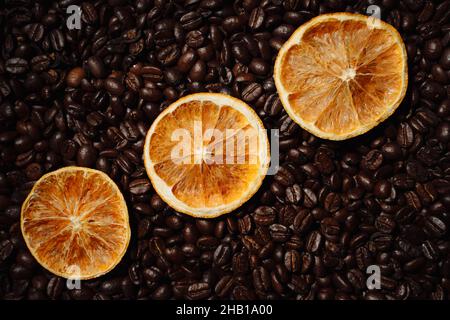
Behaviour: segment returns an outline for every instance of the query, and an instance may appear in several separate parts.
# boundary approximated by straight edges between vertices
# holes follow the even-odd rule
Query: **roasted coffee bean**
[[[225,275],[218,281],[216,285],[214,290],[217,296],[223,298],[230,294],[232,290],[234,285],[234,281],[233,277],[229,275]]]
[[[297,251],[293,250],[289,250],[291,251],[287,251],[284,258],[284,263],[286,268],[291,272],[296,272],[300,270],[301,264],[300,254]]]
[[[242,98],[245,102],[253,102],[260,97],[263,92],[262,86],[257,83],[251,83],[245,87],[241,94]]]
[[[411,127],[406,123],[401,123],[399,128],[398,131],[397,137],[397,141],[401,147],[405,148],[409,147],[413,144],[414,140],[414,135]]]
[[[114,95],[119,96],[123,94],[125,90],[125,88],[121,82],[117,79],[109,77],[109,78],[106,79],[104,85],[105,89],[112,95]]]
[[[218,266],[222,266],[228,263],[229,262],[231,257],[232,251],[231,247],[227,245],[222,244],[217,247],[217,248],[214,252],[214,263]]]
[[[28,37],[31,41],[38,42],[43,38],[44,34],[44,26],[40,23],[32,23],[24,26],[24,30]]]
[[[12,74],[21,74],[25,73],[28,69],[28,63],[25,59],[19,58],[10,58],[12,59],[8,59],[5,63],[5,67],[6,71]]]
[[[320,233],[316,231],[314,231],[310,233],[307,239],[306,246],[306,250],[311,253],[315,253],[319,251],[321,246],[322,241],[322,237]]]
[[[253,270],[252,275],[253,280],[253,284],[256,290],[260,293],[264,293],[269,290],[270,290],[271,286],[271,282],[269,273],[268,272],[264,267],[260,266]]]
[[[437,59],[441,56],[442,50],[442,45],[440,39],[436,38],[432,39],[425,42],[424,50],[424,54],[427,58],[432,59]]]
[[[300,210],[300,212],[298,213],[294,219],[293,224],[294,230],[298,232],[303,232],[307,231],[312,224],[313,222],[313,217],[309,212],[308,210]]]
[[[396,226],[396,224],[393,218],[389,215],[385,214],[380,214],[382,215],[379,215],[375,222],[375,227],[380,231],[386,233],[391,233],[394,229]]]
[[[450,47],[449,49],[448,47],[444,49],[441,55],[439,63],[444,69],[449,70],[450,68]]]
[[[390,196],[392,191],[392,187],[390,182],[386,180],[381,180],[376,183],[374,187],[374,194],[377,198],[384,199]]]
[[[303,197],[303,205],[308,208],[312,208],[316,206],[317,202],[317,198],[315,192],[308,188],[304,188],[303,191],[304,196]]]
[[[135,195],[139,195],[147,193],[151,188],[151,185],[148,179],[138,179],[131,181],[128,186],[131,194]]]
[[[371,170],[373,171],[378,169],[382,165],[383,159],[383,155],[380,151],[376,150],[371,150],[367,155],[363,157],[362,164],[365,169]]]
[[[54,276],[49,281],[46,290],[46,292],[49,298],[54,300],[59,298],[61,296],[62,292],[64,289],[65,282],[63,278],[58,277]]]
[[[77,157],[77,163],[79,166],[83,166],[87,167],[91,166],[95,163],[97,154],[97,150],[92,146],[88,144],[86,144],[81,146],[78,150]]]
[[[439,255],[439,252],[437,247],[432,241],[428,240],[426,240],[422,245],[422,250],[425,257],[430,260],[434,260],[438,259]]]
[[[254,217],[256,224],[266,226],[272,225],[276,218],[277,213],[276,212],[273,208],[267,206],[263,206],[256,209]]]
[[[192,67],[190,70],[189,74],[189,78],[193,81],[202,81],[206,75],[207,69],[207,67],[204,61],[200,60],[198,60]]]
[[[75,67],[77,68],[74,68],[68,72],[66,80],[68,86],[76,88],[77,87],[81,84],[81,80],[85,77],[85,73],[83,69],[79,67]]]
[[[267,98],[265,103],[264,108],[265,113],[271,116],[275,116],[279,114],[280,113],[282,109],[282,105],[280,100],[278,96],[276,94],[272,94]]]
[[[159,62],[160,63],[164,66],[169,66],[175,64],[181,55],[180,50],[176,44],[172,44],[172,45],[166,47],[162,49],[158,52],[156,57]]]
[[[428,233],[433,237],[439,238],[443,236],[446,233],[447,229],[446,223],[437,217],[431,216],[430,216],[425,219],[424,227],[425,225],[425,231]]]
[[[106,70],[103,62],[100,58],[96,56],[91,56],[87,61],[87,65],[90,71],[94,77],[98,78],[102,78],[106,76]]]
[[[177,62],[177,67],[181,72],[185,72],[185,73],[189,71],[195,63],[197,58],[197,54],[193,50],[189,50],[184,53],[184,54],[180,56],[179,60]]]
[[[6,240],[1,241],[0,244],[0,263],[3,263],[10,255],[13,251],[14,248],[12,243],[8,240],[4,239]]]
[[[268,65],[263,59],[259,58],[253,58],[249,65],[249,69],[254,73],[257,75],[263,76],[267,74],[269,71],[269,67]]]
[[[339,210],[341,206],[341,199],[339,195],[335,193],[331,192],[330,192],[326,197],[324,201],[324,208],[330,212],[335,212]]]
[[[192,12],[187,13],[180,18],[180,22],[182,27],[187,30],[193,30],[201,26],[202,24],[202,19],[201,15],[197,12],[192,11]]]
[[[269,227],[270,229],[270,233],[273,240],[277,242],[284,242],[288,240],[290,236],[290,230],[286,227],[284,225],[278,224],[273,224]]]
[[[250,15],[248,24],[251,29],[255,30],[261,27],[263,23],[265,18],[265,14],[264,10],[260,7],[257,7],[253,9]]]
[[[194,283],[188,287],[187,294],[187,298],[193,300],[205,299],[209,297],[211,290],[208,283]]]
[[[163,96],[162,92],[159,89],[155,88],[145,87],[140,90],[140,95],[145,101],[152,102],[156,102],[160,100]]]
[[[303,194],[302,190],[299,185],[295,184],[292,186],[287,188],[286,191],[286,200],[290,203],[295,204],[299,203],[302,199]]]
[[[64,35],[61,30],[57,29],[53,29],[55,30],[50,31],[49,38],[51,44],[54,50],[58,51],[62,51],[64,48],[65,44],[65,40]]]

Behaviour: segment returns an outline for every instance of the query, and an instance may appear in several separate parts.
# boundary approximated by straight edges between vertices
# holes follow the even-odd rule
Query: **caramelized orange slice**
[[[79,167],[66,167],[44,175],[38,180],[22,206],[21,219],[22,232],[26,243],[32,254],[41,265],[52,273],[67,278],[90,279],[103,275],[112,269],[119,263],[126,251],[130,237],[130,230],[126,203],[120,191],[114,182],[104,173],[96,170]]]
[[[274,72],[275,83],[282,103],[291,118],[306,130],[319,137],[334,140],[344,140],[365,133],[390,116],[400,104],[405,95],[407,86],[407,57],[404,44],[398,32],[390,25],[378,19],[357,14],[345,13],[335,13],[318,16],[298,28],[280,50],[275,63]]]
[[[199,93],[184,97],[175,102],[162,112],[152,125],[147,134],[144,150],[144,160],[147,173],[156,191],[164,201],[176,210],[197,217],[212,218],[236,209],[250,198],[259,188],[267,171],[270,157],[268,139],[261,120],[247,104],[235,98],[223,94]]]

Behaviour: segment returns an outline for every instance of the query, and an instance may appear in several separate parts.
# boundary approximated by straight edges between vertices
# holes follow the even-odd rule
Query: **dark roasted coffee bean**
[[[382,215],[379,215],[375,222],[375,227],[380,231],[386,233],[390,233],[395,229],[396,225],[394,220],[390,215],[384,214],[380,214]]]
[[[216,285],[214,290],[217,296],[223,298],[229,295],[232,290],[234,285],[234,281],[233,277],[229,275],[225,275],[218,281]]]
[[[264,8],[259,7],[255,7],[250,14],[248,24],[251,29],[255,30],[261,27],[264,21],[265,17],[265,13],[263,9]]]
[[[320,250],[322,241],[322,237],[318,231],[314,231],[310,233],[307,239],[306,246],[306,250],[311,253],[315,253],[319,251]]]
[[[299,185],[295,184],[292,186],[287,188],[286,191],[286,200],[290,203],[295,204],[299,203],[302,199],[303,194],[302,190]]]
[[[276,217],[276,211],[272,208],[267,206],[263,206],[256,209],[254,217],[255,222],[259,225],[268,226],[272,224],[275,221]]]
[[[6,240],[1,241],[0,244],[0,263],[2,263],[10,256],[13,251],[14,248],[12,243],[8,240],[4,239]]]
[[[139,195],[147,193],[151,188],[151,185],[148,179],[138,179],[131,181],[128,186],[131,194],[135,195]]]
[[[260,266],[253,270],[252,275],[254,288],[261,293],[263,293],[267,291],[271,288],[271,283],[270,276],[268,272],[264,267]]]
[[[445,90],[444,89],[439,83],[432,81],[425,81],[421,86],[421,94],[427,99],[438,102],[439,101],[443,98],[445,94]],[[421,114],[424,115],[424,113]]]
[[[341,206],[341,199],[339,195],[335,193],[331,192],[326,196],[324,203],[324,207],[327,211],[331,212],[335,212],[339,210]]]
[[[100,58],[96,56],[91,56],[87,61],[87,65],[92,75],[97,78],[102,78],[106,76],[106,70],[103,62]]]
[[[194,283],[188,287],[187,294],[187,298],[193,300],[205,299],[209,297],[211,292],[210,288],[208,283]]]
[[[425,257],[430,260],[437,260],[439,256],[439,252],[437,247],[432,241],[426,240],[422,245],[422,250]]]
[[[223,21],[222,26],[225,31],[230,34],[238,31],[242,29],[244,25],[243,23],[243,19],[241,17],[237,16],[232,16],[225,18]]]
[[[446,232],[447,231],[447,227],[445,223],[440,219],[438,217],[430,216],[425,219],[425,231],[433,237],[439,238],[443,236]]]
[[[54,276],[49,281],[46,290],[47,296],[48,294],[49,298],[54,300],[59,298],[61,296],[62,292],[64,289],[65,282],[63,278],[58,277]]]
[[[298,232],[306,232],[313,222],[313,218],[311,214],[310,214],[308,210],[300,210],[300,211],[296,216],[294,219],[293,224],[294,230]]]
[[[166,47],[160,50],[157,54],[157,60],[164,66],[169,66],[175,64],[181,55],[180,50],[176,44],[172,44],[172,45]]]
[[[277,242],[284,242],[288,240],[290,236],[290,230],[286,227],[284,225],[278,224],[272,224],[269,228],[272,239]]]
[[[414,139],[414,135],[412,130],[408,123],[401,123],[398,132],[397,137],[397,141],[401,147],[405,148],[410,147],[413,143]]]
[[[292,250],[285,252],[284,263],[285,267],[291,272],[296,272],[300,270],[301,264],[301,260],[300,255],[297,251],[293,250]]]
[[[92,146],[88,144],[86,144],[81,146],[78,150],[77,157],[77,163],[79,166],[90,167],[94,165],[96,160],[97,154],[97,150]]]
[[[19,58],[10,58],[12,59],[8,59],[5,63],[5,70],[12,74],[21,74],[25,73],[28,69],[28,63],[25,59]]]
[[[204,61],[200,60],[198,60],[192,67],[190,70],[189,74],[189,78],[193,81],[203,81],[206,75],[207,69],[207,67]]]
[[[383,155],[380,151],[376,150],[371,150],[367,155],[363,157],[362,163],[363,167],[369,170],[376,170],[382,165],[383,159]]]
[[[267,98],[265,103],[264,108],[265,113],[266,113],[271,116],[275,116],[279,114],[280,113],[282,109],[282,105],[278,95],[274,94],[272,94]]]
[[[392,187],[390,182],[386,180],[381,180],[376,183],[374,187],[374,194],[377,198],[384,199],[390,196],[391,195]]]
[[[214,263],[218,266],[222,266],[228,263],[229,262],[231,257],[232,251],[231,247],[227,245],[222,244],[217,247],[217,248],[214,252]]]
[[[121,82],[117,79],[110,77],[105,80],[104,88],[110,93],[110,94],[119,96],[123,94],[125,90],[125,88]]]
[[[308,188],[304,188],[303,191],[304,196],[303,197],[303,205],[308,208],[312,208],[316,206],[317,202],[317,199],[316,195],[313,190],[312,190]]]
[[[140,95],[145,101],[152,102],[157,102],[163,97],[162,93],[159,89],[155,88],[145,87],[140,90]]]
[[[182,72],[188,72],[195,63],[197,58],[197,54],[193,50],[189,50],[184,53],[184,54],[180,56],[179,60],[177,62],[177,68]]]
[[[76,88],[77,87],[80,85],[82,79],[84,78],[85,74],[84,70],[82,68],[78,67],[76,67],[69,71],[69,72],[66,79],[68,86]]]
[[[439,62],[443,69],[450,70],[450,47],[449,49],[448,47],[444,49],[441,55],[440,60]]]
[[[260,97],[263,92],[262,86],[257,83],[251,83],[245,87],[241,94],[242,98],[245,102],[253,102]]]
[[[202,16],[197,12],[192,11],[192,12],[187,13],[180,18],[180,22],[182,27],[187,30],[193,30],[200,27],[202,24]]]
[[[51,30],[49,36],[50,42],[54,50],[58,51],[62,51],[64,48],[65,44],[65,40],[64,35],[61,30],[57,29]]]
[[[269,67],[268,65],[263,59],[259,58],[255,58],[250,62],[249,66],[250,70],[257,75],[263,76],[267,74],[269,71]]]
[[[31,41],[38,42],[43,38],[44,32],[44,26],[40,23],[32,23],[24,26],[24,30],[28,37]]]
[[[401,151],[400,145],[394,142],[390,142],[383,145],[382,149],[382,153],[385,158],[391,160],[396,160],[400,158],[402,154]]]
[[[432,39],[425,42],[424,50],[424,54],[427,58],[432,59],[437,59],[441,56],[442,50],[442,45],[440,39],[436,38]]]

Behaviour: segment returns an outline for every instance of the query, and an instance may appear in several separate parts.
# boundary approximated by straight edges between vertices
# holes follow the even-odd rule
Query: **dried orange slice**
[[[400,104],[406,92],[407,84],[407,57],[404,44],[398,32],[390,25],[378,19],[357,14],[344,13],[321,15],[300,26],[279,51],[274,68],[274,79],[282,104],[292,119],[305,129],[318,137],[334,140],[342,140],[365,133],[390,116]]]
[[[147,173],[156,191],[164,201],[177,211],[196,217],[212,218],[236,209],[249,199],[259,188],[267,172],[270,159],[268,138],[261,121],[253,109],[240,100],[223,94],[207,93],[198,93],[183,97],[166,108],[153,123],[147,134],[144,149],[144,160]]]
[[[130,231],[127,207],[124,198],[116,184],[104,173],[96,170],[79,167],[66,167],[44,175],[36,183],[22,206],[21,217],[21,228],[26,243],[32,254],[41,265],[52,273],[66,278],[91,279],[107,273],[119,263],[126,251],[130,237]]]

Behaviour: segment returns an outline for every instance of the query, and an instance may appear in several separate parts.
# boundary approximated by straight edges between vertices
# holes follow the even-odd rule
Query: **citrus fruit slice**
[[[196,217],[212,218],[236,209],[250,198],[259,188],[267,172],[270,159],[268,138],[261,121],[255,112],[245,103],[235,98],[223,94],[207,93],[198,93],[186,96],[173,103],[162,112],[153,123],[147,134],[144,149],[144,160],[147,173],[156,191],[165,202],[177,211]]]
[[[96,170],[79,167],[66,167],[44,175],[37,181],[23,204],[21,214],[21,228],[26,243],[32,254],[41,265],[52,273],[66,278],[91,279],[105,274],[117,265],[126,251],[130,237],[130,231],[127,207],[122,194],[114,182],[104,173]]]
[[[407,57],[404,44],[398,32],[390,25],[378,19],[357,14],[346,13],[322,14],[298,28],[280,50],[276,59],[274,70],[274,78],[278,93],[284,107],[292,119],[305,129],[318,137],[334,140],[342,140],[362,134],[374,127],[392,114],[400,104],[406,92],[407,84]]]

